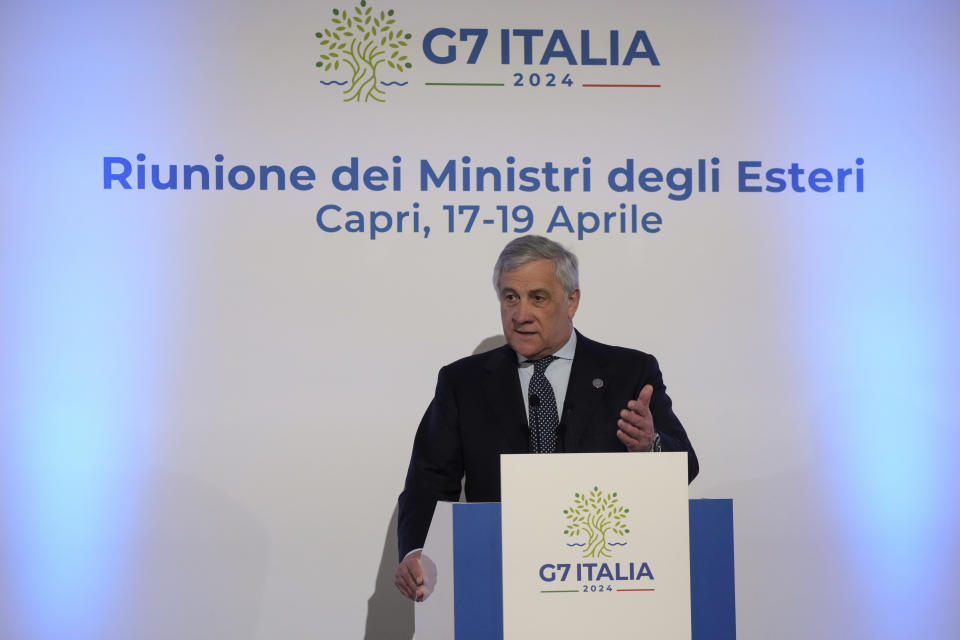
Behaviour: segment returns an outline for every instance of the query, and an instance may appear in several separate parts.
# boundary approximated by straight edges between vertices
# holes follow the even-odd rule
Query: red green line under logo
[[[446,86],[450,87],[459,86],[492,87],[501,87],[506,86],[505,83],[471,82],[424,82],[425,86]],[[659,88],[663,85],[657,84],[613,84],[585,83],[580,86],[590,88]]]
[[[578,589],[574,589],[570,590],[541,590],[540,593],[578,593],[582,592]],[[652,592],[656,590],[652,588],[642,588],[640,589],[616,589],[617,592]]]
[[[494,83],[472,82],[425,82],[425,86],[481,86],[500,87],[505,86],[505,83]]]

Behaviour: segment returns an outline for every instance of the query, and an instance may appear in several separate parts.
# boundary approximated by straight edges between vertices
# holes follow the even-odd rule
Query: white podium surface
[[[501,455],[502,505],[504,640],[524,640],[541,637],[557,640],[603,637],[615,638],[650,637],[660,640],[691,639],[688,490],[686,453],[636,453]]]
[[[424,571],[425,600],[415,605],[415,640],[451,640],[455,637],[454,630],[454,574],[453,503],[438,501],[421,557],[421,565]]]

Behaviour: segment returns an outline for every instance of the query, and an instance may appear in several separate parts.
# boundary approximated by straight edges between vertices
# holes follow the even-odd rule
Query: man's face
[[[572,320],[577,309],[580,295],[579,289],[575,290],[566,297],[556,276],[555,263],[547,258],[531,262],[512,271],[502,273],[500,277],[499,292],[503,330],[508,343],[515,351],[528,359],[534,360],[552,354],[565,344],[572,332]]]

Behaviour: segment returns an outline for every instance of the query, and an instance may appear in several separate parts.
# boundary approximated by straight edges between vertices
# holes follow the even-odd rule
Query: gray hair
[[[556,269],[556,277],[567,297],[579,287],[578,264],[577,256],[559,244],[545,237],[536,235],[528,235],[516,238],[507,244],[500,254],[494,268],[493,275],[493,284],[499,295],[499,283],[502,273],[512,271],[537,260],[548,259],[553,261]]]

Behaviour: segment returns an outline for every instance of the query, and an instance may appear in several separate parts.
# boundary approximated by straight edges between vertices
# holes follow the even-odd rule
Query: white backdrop
[[[409,71],[381,73],[386,102],[344,103],[338,86],[320,83],[350,77],[314,67],[324,49],[313,33],[333,24],[330,2],[201,2],[138,6],[113,2],[16,4],[3,7],[2,206],[2,492],[0,636],[14,638],[410,638],[413,608],[392,590],[396,509],[415,429],[432,393],[437,369],[501,334],[490,272],[499,249],[515,235],[481,223],[470,233],[447,233],[443,205],[528,205],[542,234],[553,208],[604,210],[634,203],[664,219],[657,234],[549,234],[580,255],[582,299],[575,325],[590,338],[653,352],[702,464],[690,497],[733,497],[735,504],[738,631],[742,638],[949,638],[957,633],[957,514],[951,453],[959,444],[951,397],[958,380],[958,201],[952,164],[958,141],[957,8],[951,3],[808,3],[788,8],[763,3],[447,2],[381,4],[409,34]],[[199,164],[309,166],[318,174],[312,190],[104,189],[104,157],[137,158],[148,164]],[[466,155],[476,164],[576,165],[590,155],[594,186],[589,193],[420,191],[416,172],[421,158],[437,165]],[[578,59],[581,28],[601,43],[610,31],[645,31],[661,65],[635,60],[628,66],[546,65],[501,64],[496,48],[501,28],[564,28]],[[741,159],[781,167],[852,167],[863,157],[864,192],[739,193],[736,178]],[[665,192],[616,194],[605,184],[606,172],[630,158],[640,167],[686,167],[718,157],[721,189],[673,202]],[[315,224],[318,207],[407,210],[416,201],[432,235],[326,233]],[[480,60],[439,65],[423,57],[423,35],[436,26],[491,30]],[[342,193],[330,187],[331,170],[351,159],[391,167],[394,154],[402,157],[402,189]],[[513,73],[554,73],[571,75],[573,86],[512,87]],[[504,87],[426,85],[433,82],[494,82]],[[647,88],[590,88],[591,83],[661,85]]]

